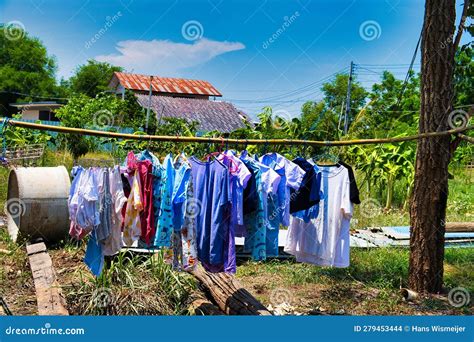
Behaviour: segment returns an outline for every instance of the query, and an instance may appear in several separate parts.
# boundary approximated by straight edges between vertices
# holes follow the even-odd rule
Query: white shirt
[[[350,219],[353,213],[353,206],[350,200],[350,183],[348,171],[345,167],[341,166],[337,167],[331,167],[319,166],[322,175],[321,182],[321,189],[323,196],[319,204],[319,212],[318,217],[306,223],[302,220],[298,218],[292,217],[288,232],[285,248],[285,252],[296,256],[297,261],[323,266],[345,267],[349,266]]]

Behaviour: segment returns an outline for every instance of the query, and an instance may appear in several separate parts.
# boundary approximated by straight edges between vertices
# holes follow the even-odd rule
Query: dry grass
[[[149,258],[123,253],[108,261],[108,266],[100,277],[94,278],[82,262],[84,251],[84,244],[75,247],[70,245],[66,248],[50,251],[54,266],[57,271],[68,304],[68,308],[71,314],[80,315],[179,315],[188,314],[187,310],[193,298],[195,287],[193,278],[187,274],[173,271],[169,265],[164,262],[161,253],[155,254],[153,258]]]
[[[327,268],[287,261],[273,261],[264,263],[246,262],[238,267],[238,278],[248,290],[266,305],[277,306],[283,302],[288,303],[297,314],[317,314],[376,315],[449,315],[472,314],[472,303],[458,309],[448,303],[447,294],[450,288],[462,287],[473,293],[474,289],[474,248],[458,249],[446,249],[445,278],[446,294],[422,297],[414,302],[405,302],[399,294],[400,285],[405,286],[408,273],[408,250],[401,248],[375,248],[370,250],[352,249],[351,254],[351,266],[346,269]]]
[[[0,249],[6,250],[0,254],[0,296],[4,299],[13,315],[36,315],[37,311],[36,298],[33,280],[27,257],[25,246],[16,244],[11,241],[5,228],[0,226]],[[0,315],[6,314],[0,306]]]

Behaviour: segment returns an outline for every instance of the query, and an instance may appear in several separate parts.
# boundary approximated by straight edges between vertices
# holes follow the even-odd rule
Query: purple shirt
[[[216,159],[208,162],[203,162],[192,156],[189,160],[191,167],[191,174],[193,178],[195,207],[197,207],[196,218],[196,223],[198,258],[206,269],[212,272],[235,272],[235,242],[229,235],[231,193],[229,183],[229,172],[228,168]]]

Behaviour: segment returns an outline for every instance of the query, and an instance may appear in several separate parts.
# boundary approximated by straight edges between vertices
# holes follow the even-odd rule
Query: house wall
[[[53,121],[59,121],[54,114],[54,111],[43,109],[23,109],[21,112],[23,121],[24,120],[34,120]],[[43,113],[43,115],[40,114]]]
[[[21,111],[22,115],[22,119],[27,120],[39,120],[39,110],[36,110],[26,109]]]

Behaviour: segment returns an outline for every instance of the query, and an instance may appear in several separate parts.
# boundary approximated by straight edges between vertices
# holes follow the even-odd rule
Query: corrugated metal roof
[[[224,133],[228,133],[240,128],[245,127],[244,120],[250,121],[247,115],[234,107],[232,103],[188,98],[175,98],[167,96],[161,96],[153,95],[151,102],[151,109],[155,112],[157,116],[167,117],[182,118],[190,121],[195,121],[199,122],[199,131],[211,131],[216,130]],[[149,101],[148,95],[142,94],[136,94],[137,100],[142,107],[147,108]]]
[[[207,81],[199,80],[194,80],[178,78],[170,78],[153,76],[152,87],[153,91],[176,94],[187,94],[213,96],[222,96],[222,94]],[[148,91],[150,86],[150,76],[137,74],[119,72],[115,72],[114,77],[125,89],[144,91]],[[110,82],[113,83],[114,79]]]

